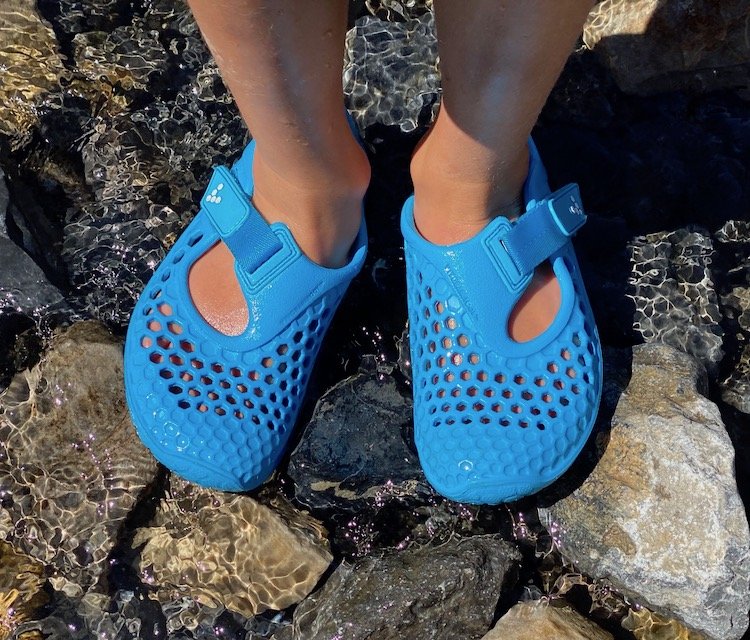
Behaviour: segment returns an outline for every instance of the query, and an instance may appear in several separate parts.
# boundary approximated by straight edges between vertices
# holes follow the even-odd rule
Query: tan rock
[[[13,635],[18,625],[31,617],[38,608],[47,602],[47,597],[43,590],[45,580],[43,576],[44,566],[31,558],[19,552],[6,542],[0,541],[0,640],[5,640]]]
[[[569,607],[558,608],[538,601],[515,604],[481,640],[612,640],[613,636]]]
[[[116,541],[124,520],[145,488],[156,476],[157,464],[138,438],[127,411],[124,394],[122,344],[97,322],[81,322],[58,334],[38,365],[15,376],[6,391],[0,395],[0,493],[8,498],[0,512],[0,537],[9,540],[20,550],[49,566],[50,579],[56,587],[74,595],[90,586],[108,566],[106,560]]]
[[[152,525],[139,530],[134,539],[134,546],[144,545],[138,560],[138,568],[145,581],[158,586],[157,596],[163,601],[173,600],[181,595],[188,595],[208,606],[222,606],[249,617],[268,609],[281,610],[302,600],[315,586],[332,560],[323,526],[311,517],[284,504],[272,509],[245,495],[221,493],[191,485],[173,476],[167,497],[160,502]]]
[[[65,72],[54,33],[48,24],[42,20],[36,10],[36,2],[32,0],[3,0],[0,15],[0,67],[2,74],[0,84],[0,133],[10,136],[15,145],[19,146],[28,132],[37,122],[37,110],[47,95],[60,89],[59,80]]]
[[[631,632],[637,640],[704,640],[705,636],[689,629],[675,620],[662,617],[644,608],[636,611],[631,609],[621,623],[622,627]]]
[[[747,24],[750,16],[746,0],[604,0],[594,7],[584,28],[584,43],[598,53],[624,91],[645,94],[681,88],[710,90],[745,86],[750,76],[750,42],[747,37]]]

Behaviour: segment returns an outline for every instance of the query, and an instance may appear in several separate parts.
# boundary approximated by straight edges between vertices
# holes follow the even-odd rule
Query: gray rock
[[[37,319],[55,316],[73,317],[74,313],[60,291],[51,284],[43,272],[24,251],[8,238],[0,235],[0,292],[0,314],[17,313]]]
[[[9,196],[4,174],[0,168],[0,266],[0,319],[3,314],[17,313],[38,319],[49,315],[60,314],[70,317],[73,312],[60,291],[50,283],[45,275],[28,254],[7,236],[6,215],[9,202]]]
[[[750,76],[750,50],[746,30],[748,9],[746,0],[724,0],[718,3],[711,0],[603,0],[592,10],[584,30],[584,43],[598,53],[624,91],[646,94],[675,89],[711,90],[746,86]]]
[[[712,639],[725,640],[740,638],[747,628],[750,603],[750,534],[743,504],[738,494],[734,473],[735,455],[717,407],[703,396],[708,386],[704,370],[693,358],[664,345],[642,345],[633,350],[633,375],[617,406],[608,437],[599,440],[601,458],[591,474],[578,486],[567,487],[572,493],[541,510],[539,515],[559,542],[562,550],[585,574],[610,580],[617,589],[668,617],[675,617]]]
[[[510,544],[492,535],[453,540],[439,547],[426,547],[361,559],[352,565],[340,565],[322,589],[305,600],[296,610],[291,631],[287,636],[299,640],[342,638],[349,640],[432,639],[478,639],[489,629],[499,597],[515,584],[520,555]]]
[[[319,522],[282,502],[272,509],[245,495],[224,493],[201,488],[172,476],[167,496],[160,502],[153,523],[138,530],[133,541],[134,546],[143,546],[137,560],[137,568],[144,581],[156,586],[159,600],[166,603],[187,595],[208,607],[224,606],[249,618],[270,608],[280,610],[299,602],[313,589],[332,560],[324,528]]]
[[[356,501],[383,495],[400,496],[427,495],[431,493],[423,474],[411,438],[412,402],[399,391],[393,378],[384,374],[359,374],[336,385],[319,400],[310,423],[305,428],[301,441],[292,454],[288,472],[294,481],[296,498],[313,509],[330,507],[353,508]]]
[[[711,266],[715,250],[709,235],[699,230],[679,229],[671,232],[662,232],[636,238],[630,245],[632,268],[630,282],[632,289],[631,295],[636,307],[633,320],[634,327],[647,342],[664,342],[698,358],[711,374],[715,374],[718,364],[723,357],[721,319]]]
[[[516,604],[499,620],[493,629],[484,636],[481,640],[537,640],[541,639],[570,640],[613,640],[613,636],[569,607],[554,607],[539,601]]]
[[[3,508],[0,512],[0,537],[10,541],[23,552],[48,565],[55,586],[76,595],[92,584],[107,567],[106,559],[114,545],[123,522],[144,489],[156,476],[157,464],[140,442],[127,413],[123,388],[121,343],[100,325],[86,322],[77,324],[56,336],[41,363],[15,376],[7,390],[0,397],[0,494]]]

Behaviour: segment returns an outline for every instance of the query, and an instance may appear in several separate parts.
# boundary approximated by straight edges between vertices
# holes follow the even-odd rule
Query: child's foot
[[[412,174],[415,190],[414,218],[418,230],[425,239],[437,245],[450,245],[468,240],[484,229],[490,220],[501,215],[512,221],[523,213],[523,185],[527,175],[529,163],[527,151],[511,162],[502,163],[491,174],[493,179],[461,175],[459,168],[451,168],[449,163],[438,160],[430,146],[428,137],[415,153],[412,162]],[[560,307],[561,294],[559,284],[548,261],[536,268],[531,282],[513,309],[508,322],[508,334],[516,342],[527,342],[544,332],[552,323]]]
[[[360,206],[340,206],[340,226],[326,226],[332,215],[313,224],[268,225],[268,220],[288,220],[273,209],[274,198],[261,180],[257,191],[254,184],[256,144],[252,142],[232,169],[216,168],[203,196],[198,214],[173,246],[144,289],[133,312],[125,345],[125,386],[129,410],[142,441],[163,464],[190,481],[224,490],[251,490],[263,482],[275,468],[292,433],[316,357],[330,321],[347,288],[365,260],[367,238]],[[282,212],[307,190],[288,190],[278,200]],[[269,206],[266,220],[249,201],[254,193]],[[356,215],[359,230],[353,240],[345,223]],[[318,262],[343,263],[339,268],[326,268],[304,256],[305,251]],[[215,327],[229,335],[216,334]],[[304,214],[318,211],[312,206]]]
[[[349,260],[349,251],[361,225],[362,201],[369,179],[369,164],[361,149],[357,148],[346,170],[341,169],[324,181],[318,177],[305,181],[290,182],[265,163],[260,148],[256,151],[253,171],[255,186],[252,200],[255,206],[269,223],[282,222],[287,225],[303,252],[313,261],[323,266],[334,268],[343,266]],[[206,322],[225,335],[235,336],[245,332],[249,317],[247,304],[234,271],[234,258],[226,245],[220,240],[194,264],[189,273],[189,290],[194,305]]]

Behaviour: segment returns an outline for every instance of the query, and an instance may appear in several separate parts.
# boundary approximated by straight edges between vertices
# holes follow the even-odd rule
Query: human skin
[[[353,137],[345,120],[341,81],[347,0],[292,2],[280,0],[189,0],[190,7],[231,93],[256,142],[253,203],[269,222],[286,222],[302,250],[314,261],[333,267],[343,265],[360,223],[362,198],[369,182],[370,171],[366,156]],[[593,4],[592,0],[473,0],[469,3],[434,0],[443,92],[438,118],[415,152],[410,166],[415,189],[415,222],[421,234],[433,243],[450,244],[472,237],[497,215],[516,216],[520,213],[520,195],[528,167],[527,139]],[[233,257],[221,242],[194,264],[189,277],[190,294],[198,310],[210,325],[231,336],[243,332],[248,320],[247,307],[233,270]],[[560,305],[560,288],[548,262],[537,268],[533,280],[512,313],[508,329],[512,338],[522,342],[534,338],[550,325]]]

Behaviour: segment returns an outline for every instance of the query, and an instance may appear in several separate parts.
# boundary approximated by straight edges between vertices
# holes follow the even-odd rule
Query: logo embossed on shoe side
[[[219,183],[211,192],[211,193],[206,196],[206,201],[214,203],[220,203],[222,199],[218,192],[224,188],[224,183]]]

